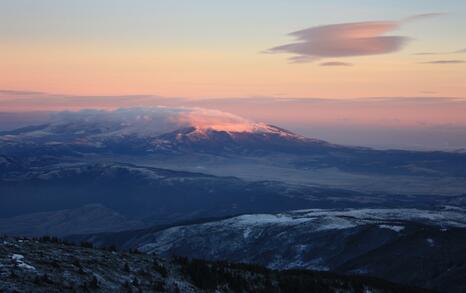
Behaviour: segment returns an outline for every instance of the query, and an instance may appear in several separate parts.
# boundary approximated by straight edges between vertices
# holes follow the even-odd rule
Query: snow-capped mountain
[[[61,112],[51,114],[49,123],[41,125],[27,127],[1,133],[2,140],[6,141],[25,140],[39,140],[44,137],[51,138],[56,137],[58,141],[69,142],[82,138],[86,138],[90,140],[100,140],[112,137],[125,137],[156,138],[164,134],[185,132],[189,128],[189,136],[193,141],[209,138],[209,134],[219,132],[230,135],[234,138],[238,134],[274,135],[296,139],[305,139],[305,138],[280,128],[262,123],[253,122],[244,118],[220,111],[192,108],[130,108],[111,111],[97,110],[84,110],[77,112]]]
[[[74,151],[83,152],[107,151],[123,153],[144,152],[148,153],[189,151],[218,152],[230,151],[237,152],[280,151],[305,151],[322,145],[331,146],[326,142],[315,139],[309,139],[278,127],[252,121],[231,114],[213,110],[181,108],[132,108],[112,111],[84,110],[86,111],[56,113],[52,115],[49,123],[37,126],[23,128],[12,131],[0,133],[0,142],[9,146],[42,145],[49,148],[71,147]]]
[[[461,153],[399,151],[339,146],[315,139],[306,138],[278,127],[256,122],[222,112],[200,109],[142,108],[111,111],[89,111],[54,113],[48,123],[0,133],[0,219],[0,232],[36,235],[35,232],[65,235],[88,232],[97,234],[74,236],[81,240],[110,245],[117,238],[117,246],[164,254],[178,254],[196,257],[258,263],[275,268],[311,268],[370,274],[416,285],[423,284],[436,273],[436,267],[430,267],[418,276],[416,268],[409,267],[409,275],[420,278],[407,280],[394,278],[392,273],[417,262],[420,256],[448,258],[448,263],[434,263],[449,277],[457,277],[464,267],[465,217],[466,155]],[[392,266],[380,266],[393,259],[398,261]],[[457,206],[441,209],[437,207],[446,205]],[[449,283],[442,279],[432,284]],[[401,252],[406,258],[396,258]],[[313,209],[290,212],[297,209]]]
[[[15,157],[27,158],[33,160],[84,160],[125,162],[193,172],[201,172],[223,176],[234,176],[249,180],[275,180],[316,185],[336,186],[342,188],[368,192],[385,191],[398,193],[451,194],[462,194],[466,185],[466,154],[462,153],[399,151],[395,150],[376,150],[367,148],[336,145],[317,139],[307,138],[278,127],[256,122],[227,113],[197,108],[157,108],[133,108],[110,111],[96,110],[85,110],[77,112],[63,112],[53,114],[48,123],[0,133],[0,154]],[[400,181],[407,182],[400,186]]]

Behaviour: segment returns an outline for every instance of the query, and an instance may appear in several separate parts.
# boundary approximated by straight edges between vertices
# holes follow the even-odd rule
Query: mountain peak
[[[195,137],[208,137],[210,132],[223,132],[231,135],[240,134],[267,134],[285,137],[303,138],[303,137],[281,128],[264,123],[254,121],[232,114],[216,110],[197,108],[180,108],[152,107],[150,108],[129,108],[110,111],[100,110],[83,110],[76,112],[58,112],[52,114],[49,122],[39,127],[30,127],[0,134],[0,137],[6,137],[13,140],[19,137],[37,138],[51,135],[56,136],[65,134],[79,137],[83,136],[87,138],[91,137],[96,139],[111,136],[119,136],[154,137],[173,132],[183,133]]]
[[[26,146],[28,142],[43,144],[51,148],[61,146],[76,147],[76,151],[86,150],[99,151],[111,150],[120,152],[125,151],[152,152],[172,151],[247,152],[267,151],[284,152],[305,152],[320,146],[329,144],[320,140],[307,138],[278,127],[264,123],[252,121],[232,114],[214,110],[195,108],[176,108],[157,107],[153,108],[130,108],[111,111],[97,110],[84,110],[76,112],[61,112],[52,114],[49,123],[41,126],[0,134],[0,140],[8,141],[10,145],[16,144]]]

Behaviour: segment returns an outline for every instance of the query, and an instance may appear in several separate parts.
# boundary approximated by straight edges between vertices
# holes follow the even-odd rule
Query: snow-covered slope
[[[144,252],[165,255],[178,255],[201,259],[234,261],[235,262],[260,264],[276,269],[309,269],[335,271],[351,274],[357,274],[373,276],[407,284],[426,287],[446,292],[460,292],[466,270],[466,209],[457,207],[446,206],[434,210],[412,209],[313,209],[274,214],[247,214],[220,220],[208,220],[176,225],[169,227],[155,227],[143,230],[114,233],[88,235],[70,237],[72,241],[91,241],[99,246],[115,245],[121,248],[136,248]]]
[[[306,210],[275,214],[258,214],[244,215],[223,220],[194,225],[178,226],[146,235],[133,243],[139,242],[140,251],[169,255],[178,254],[211,259],[226,259],[245,262],[257,262],[275,268],[298,268],[329,269],[334,268],[361,253],[365,253],[388,242],[426,226],[435,231],[448,231],[449,229],[466,228],[466,210],[446,207],[440,210],[396,209],[382,209]]]
[[[223,220],[191,225],[183,225],[138,236],[126,243],[138,247],[141,251],[166,255],[178,255],[215,260],[226,260],[249,263],[258,263],[276,269],[288,269],[293,268],[337,271],[354,274],[369,275],[414,285],[425,286],[445,291],[452,283],[448,280],[458,280],[464,277],[466,256],[466,210],[455,207],[446,207],[436,210],[404,209],[380,209],[306,210],[275,214],[266,214],[244,215]]]

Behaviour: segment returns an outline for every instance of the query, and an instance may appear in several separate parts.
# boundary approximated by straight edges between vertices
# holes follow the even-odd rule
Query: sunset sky
[[[182,1],[142,0],[133,1],[113,0],[89,0],[73,1],[51,0],[0,0],[0,112],[77,110],[85,108],[115,109],[121,107],[146,106],[190,106],[218,109],[248,118],[298,129],[303,133],[345,142],[334,135],[349,125],[377,127],[371,130],[377,134],[381,128],[429,129],[423,137],[437,137],[436,145],[466,146],[466,141],[457,141],[466,129],[466,0],[396,0],[390,1],[356,0],[308,1],[248,0],[226,1],[212,0]],[[7,126],[0,116],[0,130],[13,127],[16,122]],[[437,127],[447,127],[449,135],[439,135]],[[362,136],[368,133],[366,128],[358,128]],[[390,142],[395,139],[385,134],[384,139]]]
[[[105,95],[150,94],[171,97],[203,98],[260,96],[342,98],[393,96],[435,96],[464,97],[466,92],[466,2],[461,0],[337,1],[277,1],[271,0],[239,1],[164,1],[142,0],[135,1],[103,0],[66,1],[56,0],[0,0],[0,89],[27,90],[76,95]],[[303,37],[288,34],[314,27],[314,33]],[[300,48],[285,46],[298,43],[304,44],[301,49],[312,55],[295,54]],[[321,26],[343,24],[326,29]],[[361,23],[355,26],[349,23]]]

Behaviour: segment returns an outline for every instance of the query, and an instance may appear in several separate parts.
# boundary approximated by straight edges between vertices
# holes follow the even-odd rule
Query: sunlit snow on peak
[[[223,131],[233,133],[245,132],[258,133],[272,133],[282,135],[289,135],[288,132],[264,123],[257,123],[242,117],[221,111],[201,108],[179,108],[157,107],[151,107],[149,108],[127,108],[110,111],[102,110],[83,110],[76,112],[61,112],[53,114],[52,119],[52,125],[58,126],[65,124],[72,124],[78,127],[88,126],[99,127],[103,127],[106,132],[118,132],[122,134],[151,135],[159,134],[177,130],[177,129],[190,127],[195,128],[197,132],[216,131]]]

